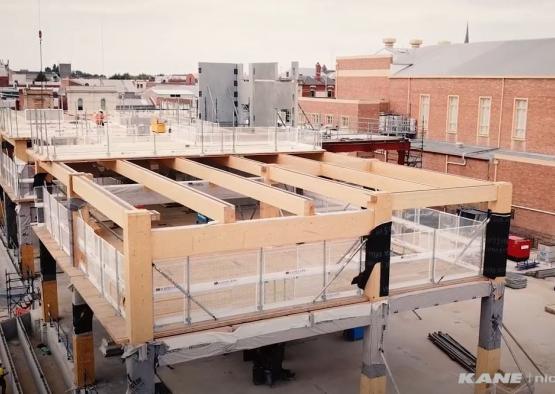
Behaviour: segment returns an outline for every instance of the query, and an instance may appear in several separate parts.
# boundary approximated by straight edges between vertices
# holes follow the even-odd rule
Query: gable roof
[[[470,43],[466,44],[444,44],[429,46],[413,49],[401,49],[393,48],[389,51],[393,56],[392,76],[406,77],[417,76],[531,76],[535,77],[546,76],[555,76],[555,38]]]

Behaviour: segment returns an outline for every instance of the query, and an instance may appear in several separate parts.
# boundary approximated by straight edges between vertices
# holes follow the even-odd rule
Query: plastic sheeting
[[[124,260],[123,256],[116,248],[94,232],[93,228],[87,224],[82,218],[77,217],[75,223],[75,236],[77,243],[77,259],[79,263],[79,268],[86,273],[90,281],[110,304],[124,316],[124,312],[123,301],[125,292],[124,277]]]
[[[349,328],[369,325],[371,312],[386,302],[384,301],[377,303],[363,303],[314,311],[242,324],[236,328],[226,327],[214,330],[180,335],[163,339],[169,350],[159,360],[161,365],[168,365],[240,350],[255,348],[269,344],[281,342],[339,331]]]
[[[72,243],[70,229],[70,223],[69,219],[70,215],[69,210],[53,195],[49,193],[47,188],[43,187],[42,192],[44,215],[44,222],[48,230],[54,239],[67,254],[71,256],[72,250]]]

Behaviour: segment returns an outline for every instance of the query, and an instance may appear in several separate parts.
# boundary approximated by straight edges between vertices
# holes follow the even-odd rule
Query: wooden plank
[[[164,160],[163,163],[173,169],[210,182],[214,184],[255,199],[259,201],[298,215],[314,215],[314,205],[312,200],[281,189],[233,174],[226,171],[217,169],[191,160],[178,158],[171,160]]]
[[[221,223],[231,223],[235,221],[235,207],[231,204],[195,189],[189,186],[182,184],[135,164],[125,160],[119,160],[112,162],[102,162],[105,167],[149,188],[185,206],[210,218]]]
[[[369,378],[365,375],[361,373],[360,379],[360,383],[359,394],[386,394],[386,384],[387,380],[386,376],[375,377],[373,378]]]
[[[360,211],[333,213],[311,216],[300,217],[296,216],[264,219],[226,224],[213,224],[152,229],[152,254],[154,260],[161,260],[201,254],[214,253],[228,251],[254,249],[266,246],[277,246],[294,244],[302,242],[313,242],[332,239],[355,237],[368,234],[373,227],[373,218],[374,212],[370,209]]]
[[[151,239],[151,221],[149,212],[145,210],[129,211],[126,217],[126,223],[124,227],[124,253],[125,275],[125,303],[127,335],[131,344],[139,344],[153,340],[153,329],[154,325],[153,298],[152,259],[150,237]]]

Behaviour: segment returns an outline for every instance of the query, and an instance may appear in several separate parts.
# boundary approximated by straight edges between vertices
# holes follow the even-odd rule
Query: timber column
[[[74,383],[77,388],[81,388],[93,384],[95,379],[94,343],[92,322],[93,318],[93,312],[75,288],[73,290],[72,310],[73,314],[73,328],[74,334],[72,339],[73,347],[74,375]]]
[[[364,293],[368,299],[377,303],[372,305],[371,324],[364,329],[362,370],[360,380],[360,394],[386,394],[386,369],[382,355],[384,333],[386,326],[387,304],[378,301],[382,298],[389,296],[389,287],[390,265],[392,200],[391,195],[386,193],[376,192],[368,208],[373,210],[374,223],[370,233],[365,239],[365,270],[352,280],[352,284],[356,284],[359,288],[364,289]]]
[[[510,226],[512,189],[512,184],[500,181],[497,185],[498,196],[496,201],[489,204],[489,221],[486,227],[486,233],[483,275],[492,280],[492,293],[487,297],[483,297],[481,301],[481,308],[476,371],[476,377],[484,373],[492,375],[498,372],[500,365],[501,330],[503,311],[504,288],[506,269],[507,246]],[[488,388],[487,384],[475,384],[475,393],[485,393]]]
[[[48,322],[58,319],[59,315],[57,290],[56,269],[56,262],[48,250],[41,241],[39,241],[40,255],[40,267],[42,279],[41,284],[41,291],[43,315],[43,321]]]
[[[153,342],[154,330],[152,253],[151,252],[151,220],[150,213],[144,209],[139,211],[127,211],[123,228],[124,238],[125,284],[125,297],[126,325],[129,342],[122,357],[125,358],[127,373],[127,393],[142,394],[151,394],[155,392],[155,383],[154,379],[160,345]]]

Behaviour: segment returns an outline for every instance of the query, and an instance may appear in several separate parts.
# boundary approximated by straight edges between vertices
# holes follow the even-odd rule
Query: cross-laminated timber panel
[[[190,187],[179,183],[159,174],[144,168],[138,165],[125,160],[119,160],[110,162],[102,162],[105,167],[138,183],[142,184],[150,189],[202,214],[221,223],[230,223],[235,221],[235,207],[231,204]]]
[[[258,182],[238,175],[187,159],[176,158],[176,159],[163,160],[164,165],[181,172],[209,182],[219,186],[250,197],[262,202],[301,216],[314,214],[314,205],[312,200],[263,183]]]

